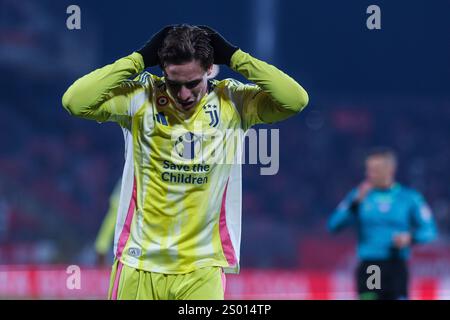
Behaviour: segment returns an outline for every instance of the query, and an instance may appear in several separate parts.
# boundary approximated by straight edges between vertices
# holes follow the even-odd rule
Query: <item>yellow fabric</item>
[[[116,259],[111,273],[110,286],[108,298],[120,300],[224,300],[224,289],[222,279],[222,270],[218,267],[210,267],[202,268],[186,274],[167,275],[139,270],[123,265],[119,275],[117,271],[119,263]],[[118,276],[118,283],[116,297],[112,296],[116,280]]]
[[[130,107],[131,97],[144,88],[137,83],[126,80],[131,76],[144,70],[144,63],[142,57],[139,53],[134,53],[119,60],[114,63],[95,70],[79,79],[72,84],[63,96],[62,101],[63,106],[70,114],[100,122],[108,121],[116,121],[122,124],[128,124],[130,119]]]
[[[309,97],[304,88],[289,76],[274,66],[253,57],[245,52],[239,50],[233,54],[231,61],[231,68],[237,72],[241,73],[246,79],[256,84],[256,86],[250,85],[239,87],[238,91],[243,92],[244,96],[244,101],[243,105],[249,109],[256,108],[260,119],[265,123],[274,123],[285,119],[303,110],[309,102]]]
[[[193,113],[188,117],[177,110],[163,78],[142,71],[144,67],[142,55],[134,53],[102,68],[98,69],[79,79],[67,90],[62,99],[63,105],[72,115],[101,122],[106,121],[117,121],[124,130],[126,145],[125,181],[119,205],[115,242],[116,254],[124,264],[137,269],[167,274],[183,274],[207,267],[224,267],[226,272],[238,272],[241,231],[241,181],[240,164],[235,164],[238,157],[239,145],[232,142],[236,139],[242,141],[246,130],[258,123],[279,121],[301,111],[309,101],[306,91],[294,80],[273,66],[252,57],[239,49],[232,57],[231,67],[256,84],[243,84],[233,79],[214,81],[211,89],[194,108]],[[129,214],[132,190],[136,187],[136,203],[134,211]],[[217,151],[221,149],[226,157],[225,162],[214,161]],[[227,231],[220,219],[221,211],[225,216]],[[127,217],[131,217],[128,235]]]

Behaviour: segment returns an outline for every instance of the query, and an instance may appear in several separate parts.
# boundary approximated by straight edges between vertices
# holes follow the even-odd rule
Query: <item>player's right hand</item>
[[[166,36],[171,29],[175,27],[175,25],[168,25],[162,29],[152,36],[148,42],[141,48],[137,52],[141,54],[144,60],[145,68],[155,66],[159,64],[159,60],[158,51],[162,44]]]
[[[356,200],[359,202],[363,201],[369,192],[372,190],[373,186],[369,181],[365,180],[358,186],[358,188]]]

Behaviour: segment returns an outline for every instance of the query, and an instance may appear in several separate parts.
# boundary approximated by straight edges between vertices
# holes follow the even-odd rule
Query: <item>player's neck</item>
[[[395,181],[393,180],[388,180],[388,181],[381,183],[375,187],[376,189],[383,190],[389,190],[395,185]]]

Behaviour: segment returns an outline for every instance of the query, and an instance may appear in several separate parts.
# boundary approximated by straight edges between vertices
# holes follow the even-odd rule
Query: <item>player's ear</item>
[[[211,64],[208,68],[207,71],[207,75],[208,77],[212,74],[213,70],[213,66],[215,65]]]
[[[212,79],[216,77],[219,73],[220,69],[218,65],[214,64],[213,63],[207,71],[207,77],[208,79]]]
[[[167,64],[160,64],[160,68],[162,72],[162,73],[164,76],[165,78],[167,75],[166,70]]]

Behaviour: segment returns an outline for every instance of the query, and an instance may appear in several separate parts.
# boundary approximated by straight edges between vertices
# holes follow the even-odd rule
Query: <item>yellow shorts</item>
[[[116,259],[112,268],[108,298],[112,300],[223,300],[225,288],[225,276],[221,267],[205,267],[186,274],[164,274],[139,270],[125,265]]]

